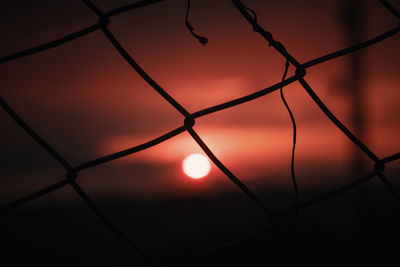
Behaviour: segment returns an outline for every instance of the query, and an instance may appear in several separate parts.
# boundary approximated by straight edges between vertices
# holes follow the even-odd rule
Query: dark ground
[[[346,193],[340,196],[301,210],[297,236],[293,237],[291,216],[287,216],[275,226],[294,242],[303,255],[296,253],[279,234],[267,230],[234,245],[204,256],[195,257],[193,261],[183,263],[178,266],[304,266],[305,262],[313,266],[398,266],[398,257],[400,234],[399,226],[400,218],[395,202],[384,189],[363,185],[360,189]],[[128,237],[135,239],[160,261],[171,263],[180,258],[192,256],[254,229],[262,224],[263,216],[252,203],[234,195],[193,199],[170,199],[139,201],[96,199],[98,205]],[[24,264],[31,265],[65,265],[70,266],[76,264],[118,266],[147,266],[143,259],[106,228],[79,199],[68,202],[56,202],[50,195],[41,199],[2,215],[1,224],[1,257],[3,262],[9,262],[8,266]],[[279,208],[280,196],[276,193],[270,200],[275,210]]]

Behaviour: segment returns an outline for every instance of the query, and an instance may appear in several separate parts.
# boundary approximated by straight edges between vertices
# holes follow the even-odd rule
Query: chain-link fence
[[[182,115],[183,125],[154,139],[136,146],[73,166],[58,152],[20,117],[14,109],[1,96],[0,103],[5,112],[31,137],[57,161],[66,169],[66,177],[60,181],[0,207],[0,211],[3,216],[9,211],[66,186],[71,186],[90,208],[104,223],[107,227],[152,264],[157,265],[162,264],[147,249],[140,246],[122,231],[98,208],[79,184],[79,173],[84,170],[121,158],[157,145],[186,131],[201,148],[213,163],[256,205],[265,213],[265,225],[237,239],[206,251],[205,254],[236,244],[266,229],[272,229],[288,244],[294,249],[295,253],[302,254],[301,249],[285,234],[279,228],[278,219],[292,213],[298,214],[299,210],[342,194],[376,177],[384,186],[389,194],[400,204],[400,197],[398,193],[386,177],[384,172],[386,165],[400,158],[400,153],[395,154],[380,158],[364,143],[359,139],[336,117],[321,100],[306,80],[307,70],[312,67],[371,46],[399,33],[400,27],[397,26],[375,37],[360,43],[302,63],[297,60],[295,56],[288,52],[282,43],[274,39],[273,35],[262,27],[258,22],[256,12],[244,5],[241,1],[233,0],[232,4],[249,24],[249,29],[262,36],[271,48],[281,55],[286,62],[284,74],[280,82],[251,94],[191,113],[165,90],[147,73],[142,68],[125,49],[107,26],[113,17],[126,12],[159,2],[162,0],[144,0],[116,8],[105,12],[89,0],[83,0],[84,4],[98,16],[98,22],[85,28],[53,41],[28,49],[11,54],[0,58],[0,63],[5,64],[14,60],[54,48],[96,31],[102,31],[114,47],[125,60],[148,84]],[[293,142],[291,171],[296,195],[293,207],[281,210],[273,211],[229,169],[216,157],[212,150],[195,131],[194,126],[198,118],[257,99],[277,90],[281,90],[281,96],[292,120],[293,130]],[[283,88],[288,85],[298,83],[326,116],[345,136],[369,158],[373,166],[371,171],[341,187],[303,202],[299,202],[295,176],[294,159],[296,136],[296,125],[293,114],[283,96]],[[197,34],[189,21],[190,1],[188,1],[188,7],[186,15],[186,25],[194,37],[198,39],[203,46],[207,43],[207,39]],[[400,14],[389,2],[382,0],[380,2],[387,11],[400,20]],[[294,75],[286,77],[290,65],[296,70]],[[181,263],[191,259],[182,259]]]

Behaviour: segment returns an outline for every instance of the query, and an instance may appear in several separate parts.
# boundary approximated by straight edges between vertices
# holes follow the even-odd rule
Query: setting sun
[[[205,177],[209,172],[211,167],[210,163],[207,158],[203,155],[199,154],[191,154],[184,159],[182,165],[184,173],[190,177],[194,179],[197,179]]]

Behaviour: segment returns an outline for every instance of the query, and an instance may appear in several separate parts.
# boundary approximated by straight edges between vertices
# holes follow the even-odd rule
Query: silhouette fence
[[[83,0],[84,4],[99,16],[97,23],[53,41],[38,46],[1,57],[0,62],[2,64],[56,47],[96,31],[101,30],[119,53],[144,80],[183,116],[183,125],[154,139],[136,146],[73,166],[25,122],[0,95],[0,104],[6,113],[30,136],[58,162],[66,169],[66,177],[60,181],[0,207],[0,214],[3,214],[22,205],[63,187],[70,185],[97,216],[104,222],[107,227],[152,264],[157,265],[161,264],[156,258],[129,238],[106,216],[101,212],[77,182],[79,172],[86,169],[136,153],[161,143],[183,132],[187,131],[209,158],[246,196],[265,213],[265,225],[241,237],[199,254],[201,255],[235,244],[267,228],[273,229],[293,247],[298,252],[298,248],[273,224],[278,219],[293,212],[297,214],[298,210],[334,197],[352,189],[376,177],[380,180],[390,195],[400,204],[400,195],[384,175],[385,165],[396,160],[400,160],[400,153],[395,154],[380,158],[374,153],[345,126],[328,108],[320,99],[305,79],[307,75],[307,69],[320,64],[357,51],[380,42],[400,32],[400,24],[393,28],[375,37],[360,43],[308,61],[302,64],[291,54],[286,50],[284,45],[274,39],[272,34],[264,29],[257,21],[257,16],[255,12],[247,7],[239,0],[231,0],[232,3],[252,28],[254,32],[261,35],[269,45],[286,60],[286,66],[282,81],[251,94],[194,112],[190,113],[144,71],[119,42],[107,27],[112,17],[126,12],[159,2],[164,0],[144,0],[112,9],[105,13],[89,0]],[[275,211],[271,211],[263,201],[252,191],[220,161],[193,128],[196,119],[258,98],[280,89],[282,98],[291,116],[295,131],[295,123],[293,116],[283,96],[282,88],[295,82],[299,83],[329,120],[369,158],[373,164],[372,170],[366,174],[341,187],[303,202],[298,202],[293,163],[294,159],[295,133],[292,154],[292,176],[295,188],[296,202],[291,208]],[[393,16],[400,20],[400,12],[385,0],[378,0]],[[186,25],[194,37],[198,38],[203,45],[207,43],[207,39],[194,33],[188,19],[190,4],[188,0],[188,8],[186,16]],[[285,79],[289,64],[295,67],[296,71],[294,75]],[[191,259],[183,259],[177,262],[187,261]]]

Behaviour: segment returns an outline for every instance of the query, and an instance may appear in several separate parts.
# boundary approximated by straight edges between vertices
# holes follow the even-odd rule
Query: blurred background
[[[100,30],[56,48],[0,65],[1,95],[29,125],[73,165],[78,164],[146,142],[182,125],[184,118],[133,71]],[[203,152],[185,131],[174,138],[141,152],[80,172],[77,181],[98,206],[124,232],[164,263],[195,254],[239,236],[263,224],[263,214],[215,165],[204,179],[193,180],[182,173],[182,161],[189,154]],[[252,93],[281,81],[285,60],[256,33],[229,1],[191,0],[190,21],[196,33],[208,37],[209,43],[203,47],[185,27],[186,0],[168,0],[111,17],[109,28],[124,47],[145,71],[190,112],[196,111]],[[289,115],[277,91],[247,103],[199,118],[194,128],[220,160],[274,211],[293,206],[294,194],[290,171],[292,128]],[[327,106],[380,158],[400,152],[399,63],[399,35],[395,36],[356,53],[338,58],[308,69],[306,79]],[[69,186],[68,186],[0,216],[2,253],[16,261],[42,262],[49,260],[64,263],[144,264],[143,259],[110,232]],[[281,220],[279,227],[303,249],[312,265],[342,264],[377,261],[387,267],[395,257],[395,247],[388,245],[400,237],[396,226],[399,222],[397,204],[376,178],[354,190],[300,211],[297,237],[291,231],[291,215]],[[395,27],[399,22],[377,1],[288,1],[264,1],[248,0],[243,3],[257,12],[259,23],[287,48],[301,63],[373,37]],[[295,167],[301,201],[339,187],[371,171],[373,163],[327,119],[299,84],[295,83],[283,88],[298,128]],[[0,57],[56,39],[97,22],[97,16],[80,1],[2,1]],[[0,205],[8,203],[63,179],[66,171],[11,120],[5,112],[0,112]],[[200,259],[198,265],[260,262],[284,265],[300,261],[289,246],[271,231],[264,231],[247,241]],[[385,174],[398,190],[400,167],[398,161],[386,165]],[[105,11],[132,2],[96,0],[95,4]],[[390,1],[395,7],[400,8],[400,1]]]

